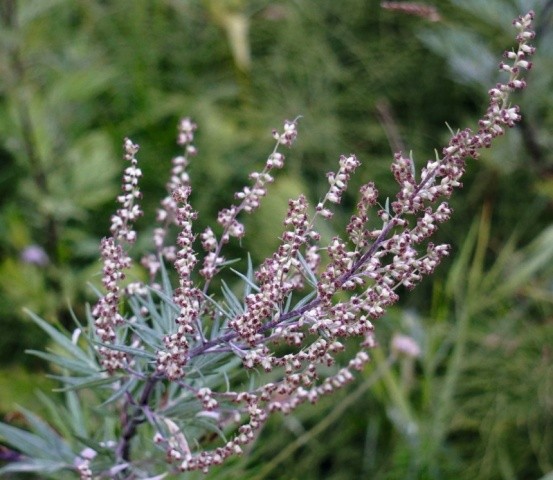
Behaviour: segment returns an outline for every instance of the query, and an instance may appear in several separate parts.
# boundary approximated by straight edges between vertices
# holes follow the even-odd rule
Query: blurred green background
[[[178,117],[191,115],[198,125],[196,143],[200,155],[190,165],[194,207],[201,212],[196,231],[211,223],[219,209],[228,205],[251,171],[259,169],[273,146],[270,131],[301,114],[299,136],[260,211],[245,221],[251,235],[242,242],[258,262],[273,250],[288,199],[304,191],[314,203],[325,193],[327,171],[335,169],[339,154],[355,153],[362,162],[335,222],[324,235],[339,234],[356,199],[356,186],[374,179],[383,197],[396,194],[389,166],[395,149],[411,150],[419,167],[448,141],[448,128],[475,127],[487,104],[486,92],[499,78],[496,68],[502,52],[515,44],[511,20],[531,8],[537,10],[538,50],[527,90],[517,96],[524,122],[468,168],[464,189],[453,196],[454,219],[442,227],[437,240],[452,243],[453,256],[377,324],[379,347],[372,364],[353,386],[313,407],[306,406],[290,417],[272,419],[247,457],[211,474],[217,478],[348,479],[522,479],[553,478],[553,153],[553,2],[544,0],[430,0],[440,13],[438,21],[385,9],[374,0],[110,0],[1,0],[0,7],[0,412],[8,420],[18,404],[37,408],[35,388],[51,389],[43,364],[23,353],[26,348],[46,348],[44,337],[21,311],[25,306],[53,323],[71,326],[70,311],[82,318],[86,303],[95,300],[88,282],[99,283],[98,242],[107,232],[122,169],[121,142],[126,135],[141,145],[145,217],[137,227],[143,235],[136,252],[146,250],[157,203],[164,193],[172,156],[180,153],[174,142]],[[398,332],[413,337],[422,349],[419,359],[391,358],[390,339]]]

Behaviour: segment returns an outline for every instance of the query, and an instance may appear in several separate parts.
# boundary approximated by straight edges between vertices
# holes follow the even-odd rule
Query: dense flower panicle
[[[401,188],[392,207],[396,214],[414,213],[425,207],[425,202],[432,203],[442,196],[449,197],[454,189],[462,185],[459,181],[464,172],[466,158],[478,158],[478,150],[490,146],[493,139],[504,133],[505,127],[511,127],[520,120],[519,110],[517,106],[507,107],[506,102],[511,92],[525,87],[525,81],[518,78],[522,69],[529,70],[533,64],[525,59],[536,50],[525,42],[535,35],[526,30],[533,17],[533,12],[517,20],[514,24],[520,32],[516,39],[520,42],[518,52],[506,52],[504,57],[512,61],[511,65],[501,62],[500,69],[510,73],[510,78],[506,84],[498,84],[488,92],[490,101],[486,114],[479,122],[480,130],[475,134],[468,128],[452,136],[448,146],[443,149],[443,158],[439,160],[430,160],[421,175],[421,182],[417,184],[414,178],[412,160],[397,154],[392,168],[395,177]]]
[[[116,327],[124,324],[124,319],[119,311],[122,294],[120,283],[125,277],[123,270],[129,268],[132,260],[125,253],[121,245],[117,244],[114,237],[102,239],[101,246],[101,254],[104,265],[102,282],[107,293],[99,299],[92,312],[95,319],[95,332],[102,344],[98,349],[103,367],[110,373],[126,366],[128,357],[122,352],[114,350],[108,347],[117,343]]]
[[[119,283],[125,278],[124,270],[129,269],[131,265],[131,259],[126,253],[121,242],[132,244],[136,239],[136,233],[133,229],[134,222],[142,215],[141,208],[134,202],[141,197],[138,182],[142,174],[137,165],[136,154],[140,147],[128,139],[124,140],[124,159],[132,164],[124,171],[122,188],[123,194],[117,198],[121,206],[112,217],[112,224],[110,230],[113,236],[102,240],[100,251],[103,264],[103,273],[102,282],[106,291],[105,295],[100,298],[94,307],[92,313],[95,319],[94,323],[96,334],[102,344],[97,349],[101,359],[102,366],[111,374],[132,364],[132,360],[123,352],[109,347],[118,343],[116,328],[124,323],[124,319],[119,312],[119,308],[123,293]]]
[[[495,138],[521,120],[518,107],[509,105],[510,94],[527,86],[520,74],[533,66],[528,59],[532,54],[531,12],[516,19],[518,51],[506,53],[499,70],[509,73],[509,80],[489,90],[489,105],[476,133],[467,128],[453,133],[447,146],[417,172],[413,158],[396,152],[391,168],[399,189],[394,201],[379,208],[372,219],[369,212],[378,205],[378,191],[373,183],[365,183],[360,189],[358,202],[342,236],[336,235],[325,246],[314,224],[334,215],[328,205],[340,203],[354,170],[361,164],[354,154],[340,156],[338,171],[327,174],[329,189],[321,201],[312,209],[303,195],[290,201],[277,250],[254,271],[242,276],[248,286],[241,300],[227,287],[224,301],[218,302],[210,284],[224,266],[223,247],[233,238],[242,238],[246,231],[239,215],[256,211],[273,180],[273,170],[284,167],[284,155],[277,150],[282,146],[291,146],[297,135],[296,121],[286,121],[282,132],[273,131],[276,144],[262,171],[250,174],[251,183],[235,195],[236,203],[218,212],[216,228],[207,227],[196,240],[192,225],[197,216],[189,202],[191,189],[186,169],[189,157],[197,153],[192,144],[196,125],[187,117],[180,122],[177,143],[184,148],[184,155],[175,158],[168,188],[170,195],[163,201],[157,217],[162,224],[154,235],[155,254],[144,259],[153,286],[163,259],[172,261],[179,283],[173,294],[171,307],[175,313],[172,328],[159,335],[160,348],[155,347],[155,367],[147,373],[150,387],[161,381],[175,382],[197,402],[198,416],[211,419],[219,431],[230,431],[230,425],[237,425],[235,432],[211,451],[201,449],[201,440],[193,443],[175,422],[149,409],[150,392],[129,405],[141,405],[132,418],[136,425],[148,420],[156,430],[154,441],[167,451],[167,460],[177,471],[206,470],[233,455],[240,455],[244,446],[251,442],[271,412],[289,413],[305,402],[313,403],[347,384],[370,360],[370,350],[376,346],[374,323],[398,300],[401,287],[412,289],[448,255],[451,247],[428,240],[453,213],[446,200],[460,184],[469,158],[477,159],[480,149],[489,147]],[[117,327],[126,321],[119,312],[123,272],[131,263],[120,242],[134,242],[133,222],[141,213],[134,200],[139,198],[137,181],[140,176],[135,157],[138,147],[126,140],[126,157],[132,164],[125,172],[121,208],[112,220],[112,237],[102,240],[103,281],[106,292],[93,309],[102,365],[110,372],[131,367],[130,355],[109,347],[120,342]],[[226,358],[237,357],[245,370],[260,369],[271,373],[272,382],[243,386],[241,391],[228,380],[225,387],[201,383],[202,378],[213,378],[213,371],[198,371],[198,359]],[[411,338],[396,336],[393,342],[393,352],[415,358],[421,350]],[[350,337],[359,338],[359,344],[344,364],[338,362],[337,357]],[[177,245],[170,248],[164,244],[169,224],[178,225]],[[193,250],[197,239],[201,246],[203,259]],[[132,286],[126,293],[143,291]]]
[[[175,321],[178,326],[176,332],[165,336],[163,340],[166,349],[157,351],[157,372],[164,375],[171,380],[178,380],[184,376],[184,368],[188,360],[189,343],[187,337],[202,329],[197,324],[200,311],[201,292],[195,287],[191,278],[197,259],[193,248],[194,238],[192,227],[192,221],[198,216],[188,202],[191,191],[190,186],[178,185],[173,192],[173,198],[176,203],[175,222],[181,229],[176,241],[180,248],[176,253],[174,264],[179,280],[179,286],[176,290],[173,298],[175,303],[179,308],[179,314]]]

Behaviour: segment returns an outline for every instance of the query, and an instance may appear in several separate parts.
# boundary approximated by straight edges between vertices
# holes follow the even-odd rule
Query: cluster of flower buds
[[[398,287],[412,288],[426,275],[431,274],[450,248],[446,245],[436,245],[428,240],[452,212],[444,199],[460,186],[467,158],[478,158],[479,151],[521,119],[517,107],[510,107],[509,94],[526,86],[520,72],[531,67],[528,57],[535,52],[528,42],[532,37],[532,12],[516,19],[518,50],[504,55],[511,64],[501,63],[500,69],[510,74],[508,82],[489,90],[490,103],[476,133],[467,128],[454,134],[440,156],[428,161],[417,177],[414,159],[397,152],[391,168],[399,189],[394,202],[379,210],[369,226],[369,213],[378,203],[378,192],[372,182],[361,186],[358,204],[343,237],[336,236],[326,245],[321,245],[321,236],[314,228],[316,217],[331,218],[326,202],[338,204],[359,161],[354,155],[340,157],[338,172],[328,174],[329,189],[321,202],[312,209],[304,195],[290,201],[278,249],[246,278],[248,289],[242,302],[228,294],[230,305],[219,303],[208,287],[224,265],[222,250],[232,237],[239,238],[246,234],[238,214],[255,211],[273,178],[270,171],[283,166],[284,157],[278,150],[280,145],[290,146],[297,136],[296,121],[286,122],[282,133],[273,132],[276,145],[262,172],[251,174],[252,184],[236,194],[237,204],[218,212],[218,226],[206,229],[200,236],[204,255],[199,288],[194,275],[198,257],[194,250],[195,236],[191,225],[197,214],[188,203],[191,190],[185,168],[187,159],[175,161],[170,185],[171,199],[164,204],[163,223],[170,216],[180,229],[173,261],[180,282],[172,297],[175,309],[174,330],[162,336],[163,346],[155,352],[156,362],[148,382],[173,381],[193,392],[202,414],[221,422],[234,411],[233,421],[241,424],[221,447],[204,451],[199,444],[192,449],[178,426],[166,418],[167,432],[156,434],[156,441],[166,447],[168,461],[181,471],[206,470],[241,452],[243,446],[251,442],[271,411],[290,412],[303,403],[313,402],[349,383],[370,359],[369,350],[376,345],[373,322],[398,300]],[[111,237],[102,242],[105,294],[94,308],[96,332],[102,344],[99,352],[109,373],[128,365],[125,353],[108,347],[118,341],[115,327],[125,321],[117,310],[121,297],[118,285],[130,263],[119,242],[135,240],[130,227],[139,213],[132,202],[137,196],[136,180],[139,175],[134,158],[137,147],[127,140],[127,155],[134,168],[126,169],[122,208],[114,218]],[[231,385],[208,388],[196,383],[208,373],[195,370],[199,359],[219,356],[238,357],[246,371],[260,367],[271,374],[271,382],[232,391]],[[186,118],[180,124],[178,142],[188,154],[196,153],[191,144],[196,125]],[[338,354],[344,350],[345,339],[359,337],[360,343],[346,364],[336,365]],[[395,350],[414,357],[419,353],[399,337],[395,342]],[[217,329],[212,327],[214,315],[219,319]],[[229,425],[221,423],[216,427],[223,430]],[[155,243],[159,254],[163,242]],[[139,405],[146,405],[148,398],[142,398]]]
[[[140,207],[135,201],[141,197],[138,182],[142,174],[137,165],[136,153],[140,150],[138,146],[128,139],[124,140],[124,159],[130,162],[130,166],[126,168],[123,176],[122,193],[117,199],[121,206],[112,217],[112,224],[110,229],[112,237],[104,238],[101,243],[101,256],[103,263],[103,274],[102,281],[107,293],[99,299],[93,309],[96,333],[101,343],[97,348],[101,358],[102,365],[108,372],[112,373],[119,369],[127,367],[132,362],[124,352],[109,347],[118,343],[116,327],[123,324],[124,320],[119,311],[119,307],[122,297],[122,290],[119,283],[125,278],[124,270],[131,267],[131,259],[124,250],[122,242],[129,244],[136,240],[136,233],[133,229],[134,223],[142,214]]]
[[[166,335],[163,340],[165,348],[157,351],[157,373],[163,375],[170,380],[179,380],[184,374],[184,368],[188,360],[187,356],[189,347],[188,337],[201,330],[197,326],[201,293],[194,285],[191,276],[197,262],[196,255],[193,249],[194,236],[192,228],[192,222],[197,216],[188,202],[191,190],[189,186],[180,185],[173,192],[173,197],[177,205],[175,221],[181,229],[176,242],[180,248],[177,252],[174,265],[179,277],[179,286],[175,291],[173,299],[175,303],[179,308],[179,314],[175,321],[178,327],[176,332]]]
[[[142,196],[138,187],[138,183],[142,173],[137,164],[136,154],[140,148],[129,139],[125,139],[124,144],[125,153],[124,158],[132,164],[124,172],[122,188],[123,194],[117,197],[117,199],[121,206],[111,218],[112,224],[110,230],[113,236],[117,239],[132,243],[136,240],[136,233],[132,228],[136,220],[143,214],[138,203],[134,202]]]
[[[328,219],[332,218],[333,214],[331,210],[324,207],[327,201],[335,204],[339,204],[342,198],[342,194],[346,191],[350,177],[355,171],[360,164],[355,155],[346,156],[342,155],[339,160],[340,167],[338,172],[331,172],[327,173],[327,176],[330,188],[322,201],[318,203],[316,210],[318,214],[324,218]]]
[[[218,241],[212,229],[208,227],[201,236],[202,245],[207,254],[204,258],[203,267],[199,272],[208,282],[214,277],[224,263],[224,259],[220,254],[223,245],[229,242],[230,238],[242,238],[245,234],[245,225],[236,219],[241,212],[250,213],[259,208],[261,200],[267,193],[267,185],[273,182],[274,178],[271,174],[272,169],[281,169],[284,165],[285,156],[277,150],[281,144],[290,147],[297,136],[297,119],[293,121],[285,121],[283,132],[273,131],[273,136],[277,142],[272,152],[267,159],[264,169],[260,172],[253,172],[248,176],[252,182],[252,186],[245,186],[241,191],[236,193],[234,198],[241,202],[221,210],[218,214],[217,223],[224,229]]]
[[[273,138],[280,144],[290,147],[296,139],[297,135],[297,117],[295,120],[291,121],[286,120],[284,124],[284,130],[281,134],[275,129],[273,132]],[[274,161],[273,157],[274,153],[269,157],[269,161]]]

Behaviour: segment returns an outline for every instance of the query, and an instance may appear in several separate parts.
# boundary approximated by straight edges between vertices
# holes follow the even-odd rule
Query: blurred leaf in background
[[[0,285],[0,314],[3,329],[24,334],[1,336],[0,349],[2,361],[22,361],[23,348],[41,344],[41,338],[22,314],[23,306],[31,306],[52,321],[64,319],[68,304],[82,299],[82,289],[90,273],[84,269],[92,257],[81,250],[87,241],[96,241],[96,235],[84,226],[91,218],[91,213],[113,197],[116,191],[115,176],[118,171],[113,147],[107,132],[95,125],[97,118],[92,104],[114,79],[114,70],[102,61],[100,52],[90,44],[87,32],[75,29],[71,22],[74,11],[69,2],[58,1],[36,2],[19,2],[7,0],[0,7],[2,27],[0,38],[0,133],[4,159],[0,171],[0,185],[3,201],[0,211],[1,236]],[[39,261],[24,253],[33,248],[43,251],[43,258]]]

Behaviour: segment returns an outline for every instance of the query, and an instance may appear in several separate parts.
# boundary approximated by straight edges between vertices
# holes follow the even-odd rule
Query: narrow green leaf
[[[223,267],[224,267],[240,262],[241,259],[239,258],[235,258],[237,259],[231,259],[227,260],[220,264],[221,269]]]
[[[65,392],[66,403],[68,408],[70,419],[70,424],[73,431],[76,435],[85,436],[88,434],[87,423],[85,420],[84,414],[78,394],[73,390],[69,390]]]
[[[303,269],[303,275],[311,286],[314,287],[316,286],[318,282],[317,278],[315,274],[307,263],[304,257],[301,253],[302,252],[298,252],[297,257]]]
[[[214,306],[225,318],[229,319],[233,317],[233,315],[231,312],[227,312],[220,303],[215,300],[209,296],[204,294],[204,299],[206,300]]]
[[[165,263],[162,258],[157,258],[160,263],[160,270],[163,292],[166,297],[172,299],[173,293],[173,289],[167,270]],[[161,294],[162,292],[154,291],[158,294]]]
[[[100,404],[98,408],[102,408],[117,400],[123,396],[127,391],[131,391],[136,383],[137,383],[137,379],[135,377],[131,377],[128,381],[115,391],[115,393],[106,400],[101,404]]]
[[[37,416],[28,410],[22,407],[18,407],[24,415],[31,429],[40,437],[45,440],[50,447],[50,450],[52,454],[56,453],[56,457],[65,461],[70,462],[73,460],[74,455],[68,444],[61,438],[57,432]]]
[[[228,286],[222,279],[222,289],[223,295],[227,304],[231,310],[234,316],[242,315],[244,312],[244,308],[242,304],[236,296]]]
[[[54,428],[65,438],[70,438],[72,434],[71,430],[68,425],[71,420],[66,408],[53,400],[53,399],[41,391],[37,391],[36,393],[41,403],[45,407],[47,414],[47,418],[49,418]]]
[[[102,376],[80,377],[70,377],[64,376],[48,375],[48,377],[57,380],[66,385],[65,387],[56,388],[55,391],[59,392],[63,392],[88,388],[92,389],[93,388],[112,384],[120,380],[121,376],[108,376],[110,377]]]
[[[4,442],[19,450],[24,454],[32,458],[39,458],[55,460],[60,460],[57,456],[52,457],[52,453],[49,443],[37,435],[21,429],[0,422],[0,436]]]
[[[308,303],[315,298],[317,293],[316,291],[311,292],[305,296],[294,305],[294,309],[292,310],[297,310],[299,309]],[[285,313],[287,312],[286,310]]]
[[[98,342],[98,346],[99,345],[106,347],[112,350],[120,351],[126,353],[135,357],[144,358],[153,361],[156,359],[156,355],[154,354],[138,348],[129,347],[124,345],[118,344],[105,344],[101,342]]]
[[[77,358],[93,367],[94,363],[84,351],[72,342],[70,337],[63,334],[48,323],[32,312],[26,309],[24,310],[38,326],[42,329],[60,346]]]
[[[99,370],[91,368],[89,364],[82,362],[78,360],[72,360],[66,357],[58,355],[35,350],[25,350],[26,353],[43,359],[49,362],[53,363],[71,371],[89,375],[99,372],[97,371]]]
[[[244,296],[248,296],[252,289],[259,293],[260,289],[251,279],[250,279],[245,275],[238,271],[232,268],[230,270],[235,274],[241,278],[245,283],[245,287]]]
[[[287,296],[285,306],[284,304],[283,312],[288,312],[290,308],[293,296],[293,292],[290,292]]]
[[[51,474],[62,470],[72,468],[67,463],[53,460],[41,459],[28,459],[8,464],[0,469],[0,474],[9,473],[35,472],[39,474]]]
[[[247,258],[247,271],[246,273],[248,281],[245,286],[244,293],[244,297],[245,297],[251,293],[251,289],[250,284],[256,285],[255,284],[254,275],[254,271],[252,259],[250,254],[248,251]]]
[[[156,331],[147,324],[143,323],[136,322],[128,326],[136,335],[140,337],[145,344],[149,346],[155,351],[162,347],[163,339],[163,334]]]

